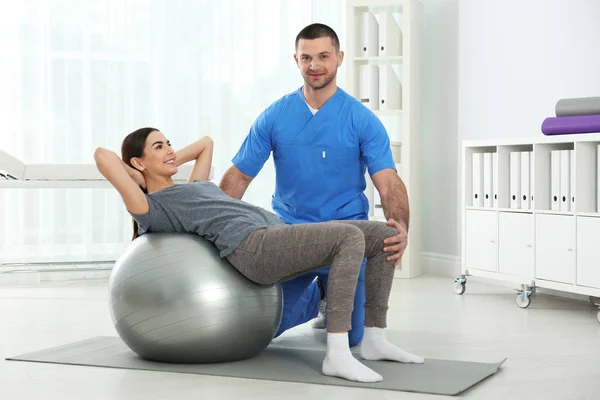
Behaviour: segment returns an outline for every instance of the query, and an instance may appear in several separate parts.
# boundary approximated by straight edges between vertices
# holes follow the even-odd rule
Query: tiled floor
[[[426,357],[490,362],[509,357],[499,373],[466,392],[461,397],[472,399],[578,399],[600,399],[600,326],[595,317],[595,308],[587,302],[537,294],[527,310],[519,309],[515,303],[516,292],[505,288],[469,281],[465,295],[454,295],[452,279],[428,276],[411,280],[396,280],[393,290],[390,313],[390,328],[403,348]],[[6,361],[5,357],[63,344],[99,335],[115,335],[107,307],[107,280],[58,282],[26,285],[0,285],[0,399],[129,399],[236,399],[345,399],[443,399],[447,397],[377,390],[177,374]],[[323,332],[300,326],[279,340],[299,344],[324,343]]]

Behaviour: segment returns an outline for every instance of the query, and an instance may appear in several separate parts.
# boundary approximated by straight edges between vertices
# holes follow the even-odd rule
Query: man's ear
[[[299,67],[298,64],[298,59],[297,54],[294,54],[293,57],[295,62],[298,67]]]
[[[339,51],[338,54],[338,67],[340,67],[342,65],[344,57],[344,53],[343,51]]]
[[[141,172],[142,171],[145,169],[140,159],[136,157],[135,157],[131,159],[131,165],[136,169]]]

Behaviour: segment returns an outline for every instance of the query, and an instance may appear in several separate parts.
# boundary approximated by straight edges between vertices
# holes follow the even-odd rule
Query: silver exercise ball
[[[277,332],[282,315],[283,299],[280,285],[265,286],[254,283],[243,276],[226,260],[220,258],[214,245],[197,235],[170,233],[149,233],[135,239],[115,264],[109,280],[110,310],[112,319],[119,336],[130,349],[142,357],[154,361],[174,363],[210,363],[234,361],[250,358],[260,353],[270,342]]]

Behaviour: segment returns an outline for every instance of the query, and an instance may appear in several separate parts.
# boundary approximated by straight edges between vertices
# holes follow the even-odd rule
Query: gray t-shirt
[[[168,232],[195,233],[214,243],[219,251],[221,257],[225,257],[234,251],[237,246],[242,242],[251,231],[259,227],[279,225],[286,225],[284,221],[275,214],[259,207],[233,198],[224,193],[218,186],[209,181],[194,181],[193,183],[179,184],[148,194],[149,213],[140,215],[129,212],[138,224],[138,234],[142,235],[148,232]]]

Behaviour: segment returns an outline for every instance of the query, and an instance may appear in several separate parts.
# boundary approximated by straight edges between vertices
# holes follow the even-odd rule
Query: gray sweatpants
[[[390,254],[383,252],[383,240],[397,234],[396,229],[388,226],[384,222],[370,221],[334,221],[319,223],[275,226],[255,229],[246,238],[227,259],[237,270],[249,279],[257,283],[267,285],[290,280],[311,271],[331,265],[328,282],[327,321],[328,330],[332,332],[350,331],[351,327],[351,317],[357,282],[363,258],[368,258],[365,273],[365,326],[385,328],[388,304],[394,273],[393,263],[385,260]]]

